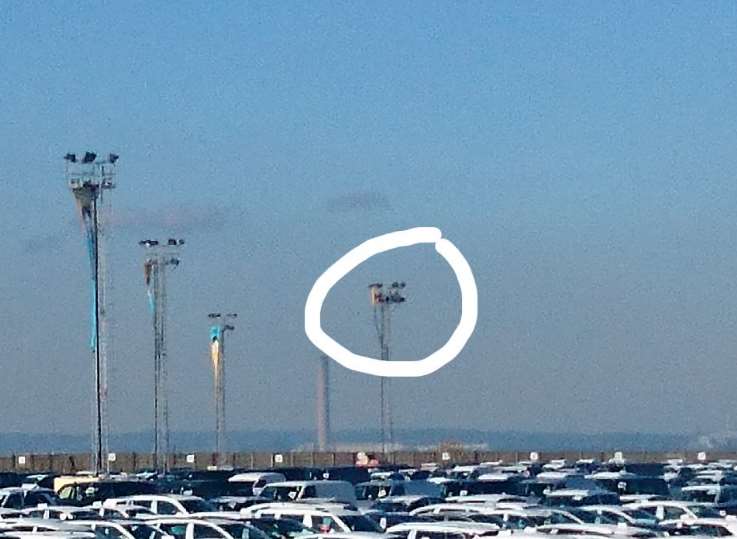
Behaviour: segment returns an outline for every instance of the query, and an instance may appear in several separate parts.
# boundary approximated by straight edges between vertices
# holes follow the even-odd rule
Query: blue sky
[[[730,427],[736,352],[737,171],[737,6],[731,2],[642,3],[392,2],[182,2],[158,6],[143,2],[4,2],[0,4],[0,104],[2,253],[0,292],[6,314],[0,332],[6,351],[6,375],[0,383],[0,406],[18,413],[4,415],[0,430],[82,432],[88,427],[87,265],[81,232],[63,176],[63,154],[88,149],[120,153],[119,186],[113,195],[117,226],[111,238],[116,356],[110,386],[115,431],[148,429],[152,388],[151,339],[138,239],[174,235],[187,238],[182,264],[170,281],[172,427],[181,430],[204,430],[212,424],[206,312],[237,310],[242,316],[229,344],[228,399],[230,428],[310,428],[314,420],[314,350],[301,329],[304,300],[314,279],[344,252],[372,235],[413,226],[438,226],[463,251],[476,273],[480,294],[479,324],[465,352],[451,365],[426,379],[393,381],[397,425],[576,431],[713,431]],[[375,280],[405,279],[410,300],[395,316],[395,356],[422,357],[445,340],[458,319],[458,292],[449,269],[430,251],[419,247],[374,258],[339,283],[324,307],[325,327],[357,352],[377,353],[364,286]],[[334,426],[378,425],[378,381],[334,366]]]

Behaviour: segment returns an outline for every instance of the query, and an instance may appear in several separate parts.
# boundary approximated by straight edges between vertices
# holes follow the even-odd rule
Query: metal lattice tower
[[[169,432],[169,422],[167,376],[167,357],[166,334],[167,310],[167,271],[178,266],[180,262],[179,252],[185,240],[179,239],[168,239],[165,243],[154,240],[143,240],[138,243],[145,248],[144,274],[152,317],[154,338],[154,463],[156,471],[168,472]]]
[[[380,348],[380,358],[384,361],[390,361],[391,319],[391,313],[393,307],[406,301],[406,298],[401,294],[406,285],[404,282],[395,282],[385,289],[382,283],[374,283],[369,286],[371,304],[374,308],[373,316]],[[391,447],[394,443],[394,433],[392,412],[389,391],[389,380],[385,377],[380,378],[380,403],[381,441],[382,453],[387,453],[387,446]]]
[[[69,187],[73,194],[84,226],[91,269],[91,326],[90,347],[93,359],[94,391],[92,402],[92,440],[91,465],[92,471],[97,474],[107,471],[107,463],[109,428],[108,415],[108,363],[111,350],[109,339],[109,276],[105,256],[111,209],[109,191],[114,188],[115,164],[119,157],[115,154],[109,154],[106,159],[97,159],[95,152],[86,152],[82,157],[69,152],[64,158],[66,162],[65,174]]]
[[[215,440],[216,462],[218,466],[223,466],[225,462],[226,439],[225,364],[225,333],[234,330],[233,320],[239,315],[235,313],[222,314],[218,313],[209,313],[208,317],[211,323],[210,330],[210,353],[213,370],[215,413],[216,418],[215,431]]]

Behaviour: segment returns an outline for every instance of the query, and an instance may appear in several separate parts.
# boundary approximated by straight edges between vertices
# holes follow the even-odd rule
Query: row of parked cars
[[[443,467],[431,462],[418,468],[396,466],[371,469],[358,467],[312,468],[282,468],[267,470],[180,470],[165,474],[149,472],[114,477],[0,474],[0,539],[43,537],[50,539],[326,539],[461,539],[524,534],[529,539],[547,538],[551,535],[647,539],[662,536],[737,536],[737,461],[687,463],[676,461],[658,464],[582,461],[572,462],[491,462]]]

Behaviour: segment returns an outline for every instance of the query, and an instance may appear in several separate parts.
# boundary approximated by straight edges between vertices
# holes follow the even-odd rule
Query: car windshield
[[[340,516],[340,520],[353,532],[380,532],[381,530],[375,522],[362,515],[353,515],[349,516]]]
[[[236,539],[268,539],[268,537],[261,531],[253,527],[238,523],[228,524],[219,526]]]
[[[208,502],[204,500],[200,499],[189,499],[180,501],[182,505],[188,513],[192,513],[205,512],[215,511],[215,508]]]
[[[721,518],[720,513],[715,509],[711,507],[702,505],[693,505],[688,507],[698,518]]]
[[[390,486],[382,485],[370,484],[368,485],[358,485],[356,488],[356,498],[363,500],[371,500],[383,498],[389,496],[390,490]]]
[[[528,515],[520,519],[519,524],[525,526],[533,525],[535,526],[544,525],[547,519],[546,515]]]
[[[625,485],[624,493],[629,495],[642,494],[664,495],[665,496],[669,495],[668,487],[665,481],[660,478],[635,478],[624,482],[626,486]]]
[[[543,505],[550,507],[578,507],[584,505],[590,505],[591,503],[586,496],[578,495],[548,495],[543,500]]]
[[[372,508],[380,511],[387,512],[403,512],[407,510],[406,506],[404,504],[397,502],[377,502],[372,505]]]
[[[289,501],[298,499],[301,488],[298,486],[281,486],[277,487],[273,486],[267,486],[262,490],[261,495],[262,497],[277,501]]]
[[[682,496],[685,500],[704,503],[715,503],[718,491],[711,489],[709,490],[682,490]]]
[[[122,526],[129,532],[137,539],[163,539],[164,535],[157,529],[152,526],[147,525],[143,524],[130,524]]]
[[[653,521],[655,520],[653,515],[641,509],[624,508],[622,511],[634,519],[638,520],[647,521]]]
[[[300,523],[291,519],[285,518],[272,520],[268,519],[255,519],[249,522],[253,526],[257,528],[273,539],[282,539],[286,538],[291,539],[301,535],[310,534],[315,532]]]
[[[721,536],[730,535],[726,530],[726,529],[720,526],[701,525],[687,527],[689,528],[689,535],[712,536],[716,537]]]
[[[498,516],[479,513],[475,514],[471,514],[467,515],[468,521],[479,522],[484,523],[495,524],[502,527],[504,521]]]
[[[130,507],[132,508],[127,508],[125,512],[126,512],[129,517],[135,517],[141,515],[151,515],[155,514],[149,509],[144,507]]]
[[[97,520],[101,519],[100,515],[96,512],[88,511],[82,510],[84,511],[75,511],[67,513],[58,513],[57,517],[63,520]]]
[[[585,523],[592,524],[607,524],[616,523],[612,519],[605,515],[601,515],[592,510],[576,509],[569,509],[569,512],[580,519]]]

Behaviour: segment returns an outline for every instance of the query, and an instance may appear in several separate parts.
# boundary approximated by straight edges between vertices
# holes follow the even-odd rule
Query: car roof
[[[697,506],[706,506],[710,505],[700,502],[695,502],[679,500],[653,500],[651,501],[636,502],[624,505],[623,507],[636,507],[634,508],[650,507],[665,506],[687,508]]]
[[[623,506],[604,504],[593,504],[579,507],[578,509],[585,510],[605,510],[616,511],[621,512],[624,508]],[[629,509],[633,509],[631,506]]]
[[[494,524],[486,523],[459,521],[443,521],[441,522],[408,522],[397,524],[386,529],[386,531],[391,534],[393,529],[394,531],[409,530],[417,528],[436,530],[455,530],[462,529],[472,531],[494,531],[500,528]]]
[[[703,485],[689,485],[685,486],[680,490],[685,491],[715,491],[731,489],[737,489],[737,486],[733,485],[707,484]]]
[[[346,509],[343,505],[339,504],[332,505],[328,504],[323,505],[319,504],[310,504],[290,502],[273,502],[271,503],[258,504],[242,509],[243,513],[248,514],[260,511],[269,511],[282,512],[286,511],[297,512],[322,513],[327,514],[327,513],[339,515],[343,514],[348,515],[354,515],[361,514],[360,511],[352,509]]]
[[[352,532],[348,533],[344,532],[330,532],[328,533],[315,533],[300,535],[300,539],[362,539],[360,538],[369,539],[386,539],[394,537],[389,534],[377,532]]]
[[[585,496],[605,494],[610,494],[615,495],[617,494],[604,490],[598,490],[576,489],[561,489],[552,491],[546,494],[546,496],[551,497],[564,497],[581,496]]]
[[[422,500],[430,497],[426,495],[421,495],[406,495],[388,496],[375,501],[382,502],[410,502]]]
[[[556,529],[561,530],[564,535],[567,530],[586,533],[586,531],[594,533],[612,535],[631,535],[650,532],[649,530],[633,526],[627,526],[600,524],[585,524],[568,523],[564,524],[554,524],[539,526],[537,529],[543,531]]]
[[[243,473],[239,473],[232,476],[227,480],[230,482],[248,481],[257,480],[263,478],[274,478],[279,477],[284,478],[285,476],[278,472],[245,472]]]
[[[133,500],[138,499],[157,499],[167,500],[165,499],[181,501],[192,500],[201,500],[202,498],[198,496],[191,495],[177,494],[170,494],[136,494],[128,496],[124,496],[117,499],[129,499]]]
[[[306,479],[303,481],[278,481],[274,483],[270,483],[265,487],[298,487],[312,485],[333,485],[337,484],[344,485],[350,485],[349,481],[343,481],[336,479]]]

